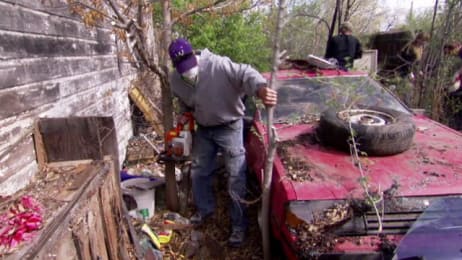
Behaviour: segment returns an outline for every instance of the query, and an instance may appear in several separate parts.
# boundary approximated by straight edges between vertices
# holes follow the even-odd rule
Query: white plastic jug
[[[137,217],[142,218],[140,210],[144,209],[148,209],[148,218],[150,218],[154,215],[155,207],[155,187],[158,183],[156,181],[152,181],[148,178],[132,178],[121,182],[122,193],[128,195],[134,198],[137,204]]]

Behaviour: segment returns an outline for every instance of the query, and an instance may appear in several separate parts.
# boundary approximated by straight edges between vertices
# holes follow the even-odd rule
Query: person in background
[[[339,67],[344,70],[352,69],[354,60],[362,57],[362,47],[360,41],[356,37],[352,35],[352,26],[349,22],[345,22],[340,25],[339,30],[339,35],[333,37],[328,40],[325,56],[325,58],[329,60],[334,59],[336,60]]]
[[[447,89],[448,93],[446,103],[447,114],[450,115],[449,126],[457,130],[462,130],[462,71],[461,67],[454,75],[450,84],[449,83]],[[462,44],[457,42],[455,43],[444,44],[443,50],[446,55],[457,56],[462,60]]]
[[[458,42],[454,43],[449,43],[444,45],[443,50],[445,55],[449,55],[459,57],[462,61],[462,44]],[[462,82],[462,68],[461,68],[454,74],[452,84],[448,88],[449,93],[452,95],[462,92],[461,84]]]
[[[458,42],[454,43],[449,43],[444,45],[443,49],[445,54],[447,55],[451,55],[458,56],[461,60],[462,58],[462,44]]]
[[[224,156],[225,166],[228,173],[228,192],[232,201],[230,212],[232,225],[231,234],[227,243],[231,246],[239,246],[244,242],[247,225],[244,200],[246,195],[246,169],[245,150],[243,140],[243,119],[245,108],[243,101],[244,96],[258,96],[266,106],[274,106],[277,102],[277,92],[267,87],[266,81],[261,74],[249,65],[236,63],[227,57],[217,55],[206,49],[196,53],[188,41],[180,38],[173,41],[170,45],[168,51],[175,69],[170,75],[170,83],[173,94],[179,99],[181,112],[192,111],[197,124],[197,129],[194,136],[193,144],[191,173],[194,201],[197,211],[191,216],[190,221],[194,224],[201,224],[214,213],[215,201],[213,192],[212,181],[216,160],[216,154],[220,151]]]
[[[429,40],[429,35],[423,32],[419,32],[410,43],[403,47],[399,54],[399,57],[403,64],[399,67],[400,76],[404,78],[404,77],[408,77],[412,81],[414,80],[415,76],[413,72],[413,68],[421,61],[423,52],[425,45]]]
[[[414,85],[416,84],[415,77],[416,73],[423,76],[423,74],[420,70],[416,70],[420,61],[421,61],[425,45],[429,40],[429,35],[423,32],[418,32],[412,40],[401,49],[397,56],[400,64],[396,71],[399,78],[399,82],[397,88],[398,95],[401,97],[405,104],[409,106],[413,106],[414,96],[415,92],[414,89],[415,89]]]
[[[443,48],[444,52],[444,54],[449,55],[456,56],[460,58],[462,61],[462,44],[457,42],[458,43],[451,43],[445,44]],[[461,87],[462,79],[462,68],[461,68],[454,74],[452,83],[453,83],[449,88],[449,93],[451,94],[456,92],[461,93],[462,91]]]

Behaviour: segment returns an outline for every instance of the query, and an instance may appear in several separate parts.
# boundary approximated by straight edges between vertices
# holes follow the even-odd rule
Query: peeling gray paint
[[[38,170],[32,135],[34,123],[41,117],[102,116],[112,116],[115,122],[120,164],[124,161],[128,140],[132,135],[128,90],[131,81],[135,76],[134,71],[122,65],[122,70],[118,67],[115,38],[111,30],[107,28],[89,29],[65,9],[55,6],[65,6],[65,0],[42,1],[18,0],[0,0],[0,75],[2,82],[0,89],[0,195],[9,195],[26,186]]]

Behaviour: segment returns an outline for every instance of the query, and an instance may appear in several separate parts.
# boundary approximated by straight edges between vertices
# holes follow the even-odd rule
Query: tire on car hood
[[[321,115],[319,125],[316,132],[322,144],[334,147],[344,151],[350,152],[351,132],[355,135],[355,141],[359,150],[369,155],[383,156],[387,155],[391,155],[403,152],[409,149],[412,143],[416,128],[411,116],[399,111],[377,107],[370,107],[366,108],[345,110],[341,111],[330,108],[324,111]],[[354,131],[350,131],[349,122],[348,120],[352,120],[351,126]]]

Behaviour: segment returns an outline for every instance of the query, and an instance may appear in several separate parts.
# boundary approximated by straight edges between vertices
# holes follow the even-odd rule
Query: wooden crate
[[[1,259],[136,259],[137,252],[134,245],[137,241],[133,235],[128,217],[119,198],[121,197],[118,181],[115,174],[112,161],[92,161],[88,163],[78,161],[61,163],[55,166],[51,163],[48,168],[38,176],[37,180],[29,186],[18,195],[26,194],[35,197],[44,207],[44,225],[32,241],[22,243],[20,248],[12,254]],[[54,172],[51,176],[49,172]]]
[[[44,208],[42,215],[44,221],[43,226],[35,235],[31,241],[22,242],[11,254],[0,256],[0,259],[142,259],[137,239],[124,204],[120,188],[120,181],[116,132],[112,118],[98,118],[84,118],[41,119],[37,124],[34,136],[37,156],[41,170],[37,173],[34,181],[27,187],[8,199],[0,202],[0,209],[8,209],[8,204],[13,203],[25,195],[34,197]]]

